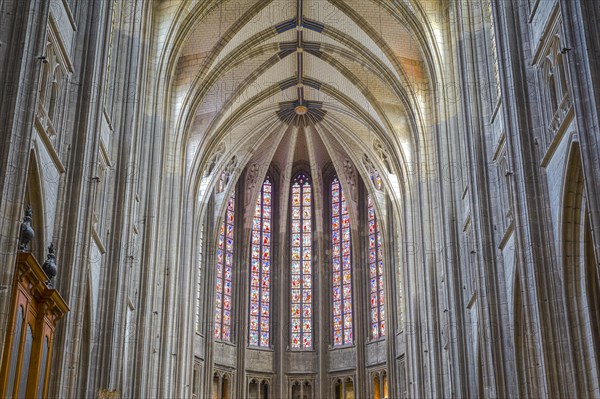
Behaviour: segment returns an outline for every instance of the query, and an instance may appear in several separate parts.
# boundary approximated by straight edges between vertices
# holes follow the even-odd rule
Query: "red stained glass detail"
[[[270,347],[270,290],[271,286],[270,273],[271,251],[271,223],[272,185],[269,177],[267,176],[262,186],[256,202],[252,226],[253,226],[252,237],[251,260],[251,291],[249,337],[249,345],[259,347]]]
[[[376,339],[385,336],[385,323],[384,296],[384,277],[383,248],[381,235],[378,224],[373,203],[369,195],[368,200],[369,236],[368,247],[369,245],[369,272],[370,280],[369,284],[370,288],[370,305],[371,339]]]
[[[290,298],[291,304],[290,312],[291,322],[291,349],[312,349],[312,201],[312,187],[307,175],[301,173],[293,180],[291,190],[291,261],[291,294]]]
[[[337,177],[331,183],[330,197],[331,201],[331,226],[332,248],[332,282],[333,314],[334,346],[353,344],[352,302],[352,282],[350,228],[350,217],[345,197],[340,183]]]
[[[219,230],[216,271],[215,318],[214,337],[219,340],[230,341],[231,333],[232,285],[232,276],[235,209],[235,198],[233,195],[228,199],[226,214]]]

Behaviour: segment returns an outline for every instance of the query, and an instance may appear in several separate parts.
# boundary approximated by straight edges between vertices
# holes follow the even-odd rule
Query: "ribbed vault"
[[[236,168],[241,171],[253,154],[246,154],[250,144],[270,140],[273,134],[284,134],[293,125],[309,126],[320,134],[328,134],[343,147],[365,180],[369,173],[363,159],[368,158],[392,190],[391,195],[399,199],[404,186],[403,167],[414,160],[419,143],[425,139],[431,124],[423,120],[423,115],[430,115],[433,101],[429,75],[437,68],[431,67],[430,29],[419,24],[424,17],[418,6],[408,2],[391,5],[384,2],[304,0],[270,1],[183,2],[172,14],[171,24],[164,41],[165,67],[169,71],[171,104],[169,128],[185,157],[187,183],[200,199],[235,156]],[[306,106],[305,114],[296,114],[297,105]]]

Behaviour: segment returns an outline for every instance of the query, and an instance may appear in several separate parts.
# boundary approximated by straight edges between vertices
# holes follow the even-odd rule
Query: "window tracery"
[[[331,184],[331,216],[332,266],[333,330],[334,346],[348,345],[353,343],[352,275],[350,228],[350,217],[346,200],[339,180],[336,176]]]
[[[389,398],[388,381],[387,371],[384,369],[371,372],[371,381],[372,397],[375,399],[385,399]]]
[[[290,392],[289,397],[292,399],[313,399],[313,387],[314,381],[311,379],[295,379],[292,381],[290,381]]]
[[[338,377],[334,378],[332,382],[333,392],[333,398],[338,399],[353,399],[355,396],[354,379],[351,375],[346,377]]]
[[[232,194],[228,201],[225,218],[221,225],[218,240],[217,254],[216,277],[215,319],[214,334],[215,339],[231,342],[232,291],[233,256],[234,246],[234,226],[235,196]]]
[[[219,370],[215,370],[213,377],[213,398],[218,399],[231,399],[232,395],[232,390],[233,376],[231,372]]]
[[[269,399],[270,393],[271,379],[263,377],[256,377],[252,376],[248,378],[248,388],[247,386],[248,394],[248,399]]]
[[[546,116],[547,123],[549,128],[547,140],[550,142],[565,120],[571,106],[564,54],[569,50],[562,46],[560,37],[557,32],[561,21],[556,21],[554,29],[554,33],[549,35],[545,40],[542,56],[539,66],[544,98],[542,111]]]
[[[69,82],[70,71],[66,65],[65,55],[57,44],[58,43],[57,34],[53,29],[48,29],[48,41],[46,47],[45,54],[42,58],[41,76],[38,89],[38,102],[36,115],[43,130],[50,139],[56,150],[59,150],[60,141],[59,136],[61,136],[63,123],[68,95],[67,87]]]
[[[377,220],[373,203],[371,196],[368,196],[368,202],[367,206],[368,212],[368,229],[369,237],[368,241],[369,283],[370,309],[370,323],[371,339],[377,339],[385,336],[384,277],[384,268],[382,239]]]
[[[267,175],[257,199],[253,218],[251,244],[250,316],[249,327],[249,345],[259,347],[270,347],[270,298],[271,276],[271,252],[272,188],[271,179]]]
[[[291,349],[312,349],[312,344],[312,214],[313,210],[312,203],[312,189],[310,180],[306,174],[300,172],[293,181],[291,191],[291,275]]]
[[[204,293],[203,289],[202,274],[202,267],[204,247],[204,224],[202,224],[199,229],[198,250],[198,262],[197,269],[196,298],[196,302],[195,306],[196,310],[196,316],[195,329],[197,333],[202,333],[201,329],[202,323],[201,324],[202,312],[202,298]]]

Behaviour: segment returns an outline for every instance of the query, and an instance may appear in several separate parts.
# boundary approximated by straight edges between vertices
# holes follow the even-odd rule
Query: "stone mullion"
[[[182,278],[179,284],[185,294],[179,296],[178,301],[181,307],[179,315],[183,327],[179,329],[178,333],[181,338],[176,344],[176,349],[181,358],[176,371],[176,382],[180,387],[179,396],[191,396],[196,389],[196,397],[199,393],[198,384],[194,379],[194,373],[200,373],[195,370],[195,350],[194,343],[197,332],[196,323],[198,317],[198,281],[200,277],[198,271],[199,264],[205,266],[199,259],[198,252],[202,252],[206,249],[200,245],[200,237],[204,237],[202,233],[202,221],[195,222],[193,206],[194,196],[184,196],[183,202],[187,205],[183,207],[181,234],[182,240],[179,247],[192,249],[188,251],[181,251]],[[201,271],[204,275],[204,267]]]
[[[231,392],[237,391],[237,397],[242,398],[246,396],[245,385],[245,366],[248,337],[249,291],[249,276],[248,272],[250,259],[249,250],[250,240],[249,242],[250,233],[247,227],[248,223],[244,218],[244,214],[249,214],[250,226],[252,222],[253,212],[244,212],[244,206],[245,196],[243,195],[245,188],[240,184],[236,193],[235,203],[234,236],[234,264],[232,284],[234,284],[234,289],[232,294],[235,294],[235,308],[232,308],[231,329],[233,333],[235,328],[235,341],[233,341],[237,348],[237,357],[236,361],[237,373],[237,381],[231,381]],[[255,206],[256,202],[251,202],[251,207]],[[260,185],[262,189],[262,182]]]
[[[318,132],[314,129],[304,129],[309,152],[312,193],[312,243],[313,297],[312,305],[313,309],[312,319],[313,323],[313,350],[317,352],[317,374],[313,382],[312,392],[313,396],[326,397],[327,393],[327,380],[328,370],[327,366],[328,346],[328,332],[330,328],[327,324],[326,308],[317,309],[315,303],[322,303],[328,298],[327,291],[328,272],[323,272],[328,264],[325,259],[327,252],[325,248],[325,231],[330,231],[327,227],[329,223],[324,224],[322,219],[315,215],[326,215],[323,176],[321,172],[323,168],[318,162],[318,156],[314,153],[317,140]],[[316,331],[314,325],[319,326]]]
[[[366,377],[365,373],[366,367],[365,353],[369,330],[365,322],[365,314],[364,309],[369,310],[369,306],[363,306],[368,303],[366,300],[365,284],[369,281],[366,275],[366,269],[364,265],[368,265],[366,249],[368,240],[368,225],[365,221],[367,213],[366,204],[366,191],[361,179],[357,179],[356,192],[358,200],[357,217],[351,220],[351,229],[353,273],[353,307],[354,329],[354,344],[356,352],[356,383],[354,388],[356,397],[367,397]]]
[[[205,262],[205,277],[204,286],[205,298],[203,310],[204,320],[203,326],[204,336],[204,382],[204,397],[212,397],[213,379],[215,370],[214,363],[214,314],[215,298],[216,264],[217,238],[219,226],[214,218],[215,213],[214,211],[215,205],[214,196],[211,196],[209,204],[201,211],[206,217],[206,232],[204,244],[205,249],[203,255]]]
[[[312,314],[313,332],[313,350],[318,352],[318,374],[315,379],[316,384],[313,388],[313,396],[318,393],[320,397],[326,397],[327,378],[328,372],[326,359],[328,355],[328,347],[330,327],[327,323],[328,315],[327,297],[329,299],[327,282],[330,281],[328,274],[326,255],[326,239],[325,232],[330,230],[327,223],[315,215],[326,215],[323,177],[319,173],[320,168],[315,163],[311,163],[312,185],[312,197],[313,201],[312,212],[312,240],[313,244],[312,255],[312,262],[313,272],[312,276],[313,288]],[[316,303],[322,303],[327,304],[317,310]],[[305,388],[303,383],[301,389]]]
[[[273,352],[273,364],[272,368],[275,373],[268,381],[269,398],[276,396],[278,378],[282,379],[282,375],[277,373],[279,359],[275,354],[276,348],[276,344],[280,343],[280,336],[279,332],[283,329],[284,321],[279,317],[282,304],[278,297],[275,301],[276,289],[277,287],[281,288],[281,272],[282,266],[279,261],[280,259],[280,232],[285,224],[280,216],[280,205],[285,197],[282,192],[286,186],[281,184],[279,179],[279,175],[269,168],[266,174],[270,176],[271,186],[271,258],[270,279],[271,277],[270,296],[270,343],[269,347]]]
[[[195,201],[190,199],[190,225],[187,230],[187,234],[190,234],[190,241],[185,243],[195,249],[191,258],[190,264],[194,271],[190,275],[193,282],[193,291],[194,305],[190,321],[193,331],[189,348],[192,348],[187,358],[189,363],[183,363],[195,365],[198,358],[198,366],[196,387],[192,387],[193,377],[193,369],[190,377],[190,396],[194,388],[196,389],[196,396],[200,397],[204,389],[205,379],[204,381],[203,373],[206,368],[205,356],[206,352],[204,348],[200,348],[195,344],[202,341],[199,337],[204,337],[206,333],[206,310],[207,296],[209,291],[206,286],[206,281],[209,274],[208,265],[206,261],[207,255],[211,250],[207,247],[207,229],[209,225],[207,222],[207,214],[199,215],[200,211],[193,205]],[[198,289],[199,284],[203,285],[204,289]],[[201,298],[198,298],[198,291],[200,291]],[[202,247],[198,248],[199,243]],[[196,327],[196,321],[199,325]],[[199,301],[198,305],[195,301]],[[185,369],[183,372],[185,377]]]
[[[286,397],[285,391],[291,397],[291,385],[287,383],[286,374],[289,366],[286,362],[287,354],[291,339],[290,292],[291,281],[290,276],[291,249],[290,245],[291,223],[291,182],[293,170],[293,160],[294,148],[293,144],[285,155],[283,168],[275,186],[279,194],[278,199],[279,208],[277,212],[280,221],[277,233],[279,243],[277,257],[279,265],[277,271],[278,279],[275,283],[278,291],[272,290],[273,293],[277,292],[278,298],[280,298],[277,316],[279,327],[273,330],[278,334],[273,347],[276,354],[275,376],[273,384],[273,397]],[[290,143],[295,143],[299,133],[298,128],[294,127],[289,137]]]
[[[388,387],[391,397],[399,397],[398,386],[395,382],[397,381],[396,358],[396,352],[397,333],[399,325],[398,320],[398,299],[396,295],[397,280],[400,276],[398,270],[401,265],[396,256],[398,245],[396,241],[396,225],[394,217],[395,213],[390,202],[386,201],[388,221],[385,225],[388,227],[387,236],[387,245],[383,247],[384,253],[384,304],[385,312],[386,338],[386,354],[387,362],[386,367],[388,378]],[[399,312],[403,312],[402,308]]]

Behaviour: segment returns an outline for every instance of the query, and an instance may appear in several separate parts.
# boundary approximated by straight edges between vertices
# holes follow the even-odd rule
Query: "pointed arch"
[[[569,153],[566,170],[564,176],[561,218],[562,218],[561,245],[564,279],[564,292],[569,323],[570,342],[574,372],[575,384],[580,395],[585,395],[592,386],[598,389],[600,382],[600,376],[598,372],[598,363],[600,347],[597,330],[599,324],[600,298],[598,294],[599,280],[595,254],[591,242],[591,233],[584,186],[584,178],[579,143],[573,140]]]
[[[251,238],[250,275],[250,301],[249,330],[249,346],[268,348],[271,344],[270,334],[271,300],[271,278],[272,266],[271,245],[272,241],[273,189],[271,177],[267,175],[263,183],[257,199],[253,219]]]
[[[290,312],[291,322],[291,348],[295,350],[302,350],[313,349],[313,309],[312,305],[313,289],[312,285],[313,275],[313,202],[312,183],[308,173],[298,172],[292,180],[291,189],[291,270],[291,298],[290,302],[291,306]]]
[[[231,342],[231,337],[233,278],[234,241],[235,219],[235,194],[232,194],[227,201],[227,206],[224,219],[219,230],[216,261],[215,313],[214,332],[214,339]]]
[[[350,216],[345,196],[339,179],[336,175],[330,183],[331,234],[332,256],[332,294],[333,346],[352,345],[354,341],[353,322],[353,304],[351,239]]]
[[[368,249],[369,278],[370,318],[370,339],[378,339],[384,337],[386,332],[385,325],[385,296],[384,289],[385,285],[384,278],[384,263],[382,237],[377,219],[373,202],[371,195],[368,195],[367,205],[368,221]]]

